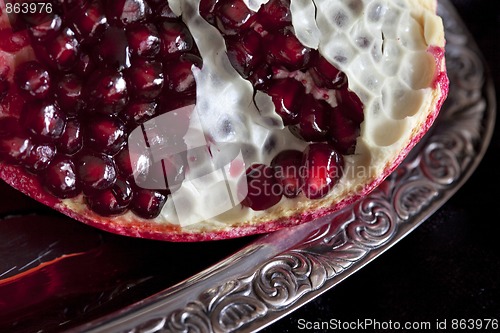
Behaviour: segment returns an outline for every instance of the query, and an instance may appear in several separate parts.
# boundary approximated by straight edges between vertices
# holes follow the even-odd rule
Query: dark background
[[[442,208],[420,227],[379,258],[325,294],[267,328],[264,332],[298,332],[298,320],[303,319],[310,321],[328,321],[333,318],[344,321],[371,319],[382,321],[404,322],[427,321],[434,323],[438,320],[448,319],[449,330],[452,318],[461,319],[500,318],[500,264],[499,171],[500,139],[497,130],[483,160],[470,179]],[[496,96],[499,101],[500,81],[500,0],[452,0],[458,11],[482,52],[493,76],[497,90]]]

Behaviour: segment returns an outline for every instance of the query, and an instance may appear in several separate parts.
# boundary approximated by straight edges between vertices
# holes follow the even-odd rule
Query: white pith
[[[355,154],[346,158],[345,173],[340,182],[325,198],[312,202],[301,195],[295,199],[283,198],[279,204],[265,211],[257,211],[238,205],[217,217],[201,218],[205,212],[207,200],[225,195],[226,187],[213,186],[205,191],[203,185],[186,184],[183,193],[191,203],[193,221],[204,220],[199,226],[183,219],[179,221],[176,217],[174,200],[168,200],[157,222],[179,223],[182,227],[190,229],[199,227],[220,229],[226,226],[272,217],[291,216],[297,212],[341,197],[350,192],[363,190],[367,181],[381,174],[389,162],[397,156],[411,138],[416,128],[426,117],[434,97],[431,86],[435,75],[436,65],[434,57],[427,51],[430,46],[442,41],[442,24],[428,1],[425,7],[412,1],[368,0],[359,1],[303,0],[291,0],[292,21],[298,37],[302,44],[309,46],[317,46],[321,54],[338,68],[347,74],[349,86],[361,99],[365,107],[365,117]],[[216,135],[221,118],[229,118],[235,126],[232,136],[218,139],[250,144],[257,149],[257,154],[245,156],[246,160],[267,164],[280,150],[291,149],[303,150],[308,144],[294,137],[285,127],[263,125],[260,113],[270,114],[272,110],[259,110],[252,101],[253,89],[229,64],[221,34],[201,18],[197,9],[199,0],[169,1],[189,27],[197,43],[204,62],[203,69],[195,74],[197,82],[197,99],[205,109],[200,113],[208,116],[201,121],[208,127],[208,135]],[[264,153],[263,145],[270,134],[279,138],[277,148],[269,154]],[[246,1],[248,7],[254,11],[268,1]],[[215,183],[225,181],[219,173],[218,177],[210,180]],[[368,40],[368,45],[361,47],[358,42]],[[307,33],[297,33],[300,29],[307,29]],[[270,107],[273,103],[261,103]]]

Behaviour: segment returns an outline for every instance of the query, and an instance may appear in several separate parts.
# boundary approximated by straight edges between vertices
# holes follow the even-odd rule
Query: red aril
[[[339,107],[335,107],[331,112],[329,127],[329,139],[333,146],[342,154],[346,155],[350,155],[354,153],[356,145],[356,141],[359,136],[360,132],[359,124],[352,120],[346,117],[340,109],[339,111]]]
[[[285,66],[288,70],[296,70],[305,68],[307,66],[311,56],[311,49],[301,44],[301,43],[290,29],[285,28],[279,30],[275,33],[270,35],[271,36],[265,39],[268,46],[268,56],[272,64]]]
[[[53,14],[49,14],[45,16],[44,15],[43,19],[35,24],[31,24],[29,27],[29,32],[31,37],[36,40],[43,41],[49,40],[55,37],[60,30],[62,26],[62,18],[58,15]]]
[[[124,213],[127,209],[133,198],[133,194],[131,186],[129,182],[118,178],[114,184],[109,188],[95,193],[87,197],[87,202],[90,208],[97,213],[104,216],[115,216]]]
[[[20,163],[29,156],[30,152],[32,148],[32,143],[30,139],[26,136],[22,135],[9,135],[0,139],[0,154],[1,158],[9,163],[17,164]]]
[[[179,58],[168,63],[164,72],[165,76],[166,85],[169,91],[176,93],[187,95],[191,95],[195,94],[196,83],[192,71],[192,66],[201,67],[202,60],[197,55],[186,53],[179,57]]]
[[[256,70],[257,64],[259,66],[264,56],[262,50],[263,44],[262,46],[261,36],[253,30],[250,30],[242,36],[233,36],[227,40],[227,50],[229,59],[235,68],[242,76],[246,78],[251,75]]]
[[[48,97],[51,86],[51,79],[48,70],[43,65],[36,61],[29,61],[17,66],[14,78],[16,84],[26,97],[32,99],[43,99]]]
[[[81,190],[77,181],[76,169],[72,159],[62,157],[58,157],[52,161],[45,171],[43,177],[41,180],[45,188],[52,194],[61,199],[76,197],[81,191]]]
[[[291,25],[292,21],[291,13],[290,8],[290,0],[271,0],[264,4],[259,12],[258,18],[258,22],[262,24],[266,30],[275,30]]]
[[[46,169],[50,164],[56,155],[56,147],[52,144],[41,144],[32,146],[28,154],[23,161],[23,165],[27,168],[26,169],[34,173],[40,172]]]
[[[318,55],[314,61],[314,65],[309,71],[316,85],[323,88],[334,89],[339,89],[347,83],[345,75],[322,56]]]
[[[158,97],[162,91],[164,83],[163,67],[161,62],[153,61],[147,61],[140,59],[132,62],[131,67],[127,70],[126,74],[131,97],[134,98],[150,101]]]
[[[311,145],[305,150],[302,165],[304,169],[303,182],[304,182],[303,191],[304,195],[310,199],[317,199],[326,196],[331,189],[335,186],[342,176],[344,165],[342,156],[334,149],[330,145],[322,143],[316,143]]]
[[[147,2],[152,9],[150,15],[153,15],[153,17],[161,17],[165,18],[176,19],[177,17],[172,11],[172,10],[169,5],[168,1],[158,0],[149,0]]]
[[[75,64],[78,59],[80,44],[76,38],[74,31],[69,28],[64,28],[52,39],[49,40],[38,47],[39,51],[42,47],[46,51],[49,64],[54,68],[64,71],[70,69]]]
[[[33,101],[25,104],[25,106],[21,113],[21,117],[20,122],[29,133],[36,139],[42,141],[52,141],[60,137],[64,131],[65,123],[65,116],[56,103],[43,101]]]
[[[117,27],[111,26],[105,30],[99,40],[90,52],[93,60],[100,68],[103,63],[108,67],[122,69],[130,66],[130,59],[129,48],[126,34],[124,30]]]
[[[75,4],[67,4],[65,16],[68,18],[68,23],[73,29],[79,37],[82,42],[90,42],[97,39],[105,31],[108,26],[107,18],[104,13],[104,9],[101,1],[95,0],[85,1],[81,0],[82,3],[76,4],[80,1],[75,1]]]
[[[226,1],[219,1],[215,6],[215,14],[217,25],[221,30],[230,35],[235,35],[240,31],[247,28],[254,22],[255,18],[254,14],[246,5],[243,0],[228,0]]]
[[[160,50],[160,41],[158,31],[155,25],[148,24],[137,23],[127,28],[126,34],[127,32],[127,39],[131,54],[141,57],[153,58],[157,55]]]
[[[62,153],[66,155],[70,156],[78,152],[83,146],[83,135],[80,121],[76,118],[71,118],[66,121],[66,125],[64,130],[61,136],[57,141],[57,149]]]
[[[128,147],[124,147],[118,154],[116,154],[114,158],[118,173],[122,175],[124,177],[128,179],[128,178],[132,177],[133,173],[133,169],[132,162],[130,156]],[[138,158],[134,158],[135,162],[140,160]]]
[[[339,110],[344,113],[345,116],[349,118],[358,123],[361,123],[364,119],[363,109],[364,107],[358,96],[347,88],[348,87],[344,87],[337,91],[338,105],[339,103]]]
[[[69,115],[77,115],[82,111],[86,104],[84,100],[82,95],[83,85],[83,80],[78,76],[74,74],[66,74],[60,77],[54,90],[54,94],[58,104],[65,113]]]
[[[115,0],[106,2],[106,16],[111,24],[114,24],[118,26],[125,25],[145,20],[150,11],[148,4],[143,0]]]
[[[126,130],[125,125],[118,117],[102,115],[97,115],[91,121],[87,122],[84,129],[86,142],[86,145],[97,152],[101,152],[107,155],[115,155],[126,143]]]
[[[80,184],[83,190],[91,194],[96,191],[103,190],[111,187],[114,183],[116,179],[116,169],[113,160],[104,154],[83,154],[76,159],[76,174],[78,183]]]
[[[167,199],[167,197],[165,194],[154,190],[138,189],[133,192],[133,197],[132,201],[130,205],[131,210],[140,217],[147,219],[155,218],[160,214],[161,210]]]
[[[157,115],[158,111],[158,103],[154,101],[148,102],[138,101],[130,102],[120,114],[129,126],[134,128]]]
[[[285,125],[294,125],[300,123],[300,111],[305,98],[306,98],[304,86],[299,82],[291,78],[281,79],[271,81],[270,86],[266,91],[268,95],[270,95],[274,104],[276,112],[280,115]]]
[[[311,142],[309,141],[319,142],[326,141],[329,127],[329,115],[331,112],[331,106],[324,101],[316,99],[310,94],[309,95],[304,96],[298,118],[298,123],[291,128],[294,134],[306,141]]]
[[[292,150],[286,150],[281,152],[273,158],[271,165],[274,169],[276,178],[281,184],[285,196],[289,198],[293,198],[299,195],[302,190],[303,182],[303,175],[300,173],[304,172],[302,165],[303,155],[302,151]]]
[[[96,70],[93,75],[88,81],[86,87],[86,97],[88,106],[100,113],[112,115],[119,113],[125,106],[128,100],[128,89],[124,74],[117,70],[113,69],[106,69],[102,70]]]
[[[247,171],[247,175],[248,193],[242,203],[245,206],[249,207],[255,211],[259,211],[267,209],[277,204],[281,199],[283,192],[282,186],[275,177],[273,168],[262,164],[255,165],[252,165]]]
[[[14,31],[13,33],[12,28],[0,27],[0,49],[6,52],[13,53],[17,52],[25,47],[30,44],[30,39],[28,34],[26,30],[20,31]]]
[[[160,52],[164,59],[175,59],[185,52],[190,52],[194,46],[194,41],[187,27],[182,21],[169,19],[164,19],[157,24],[161,47]]]

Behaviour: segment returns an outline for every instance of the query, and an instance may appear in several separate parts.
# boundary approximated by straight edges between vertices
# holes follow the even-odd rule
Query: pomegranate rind
[[[260,214],[249,220],[239,220],[223,226],[200,223],[186,227],[182,227],[164,220],[161,216],[151,220],[142,219],[129,212],[123,215],[112,217],[103,217],[90,210],[85,203],[82,195],[75,198],[61,200],[47,193],[36,177],[18,166],[10,165],[0,161],[0,178],[13,187],[36,200],[74,219],[89,225],[109,232],[126,236],[177,242],[193,242],[225,239],[265,233],[306,223],[344,208],[370,193],[393,172],[428,131],[436,119],[448,93],[449,85],[444,56],[444,32],[441,41],[429,48],[428,52],[432,54],[436,60],[435,78],[432,87],[432,93],[430,107],[422,113],[421,121],[413,127],[413,131],[407,143],[397,154],[386,159],[386,164],[380,167],[381,172],[369,176],[362,183],[362,188],[347,190],[336,196],[328,196],[320,200],[309,200],[299,209],[292,211],[280,205],[274,207],[264,214]],[[431,1],[418,0],[416,6],[431,9],[435,11],[436,3]],[[15,114],[20,110],[0,108],[0,115]],[[16,55],[18,61],[23,58],[30,58],[29,48],[24,54]],[[10,59],[5,58],[0,51],[0,64],[7,64]]]

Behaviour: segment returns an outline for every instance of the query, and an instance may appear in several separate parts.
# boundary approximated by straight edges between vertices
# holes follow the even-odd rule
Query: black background
[[[436,320],[447,320],[449,330],[453,319],[500,318],[500,249],[499,173],[500,137],[496,130],[485,157],[468,182],[432,217],[389,251],[336,287],[264,330],[264,332],[297,332],[299,320],[316,321],[327,321],[334,319],[349,321],[372,319],[379,321],[406,322],[426,321],[435,324]],[[500,87],[500,0],[452,0],[455,6],[478,45],[484,56],[494,79],[496,87]],[[365,329],[372,332],[376,329]]]

